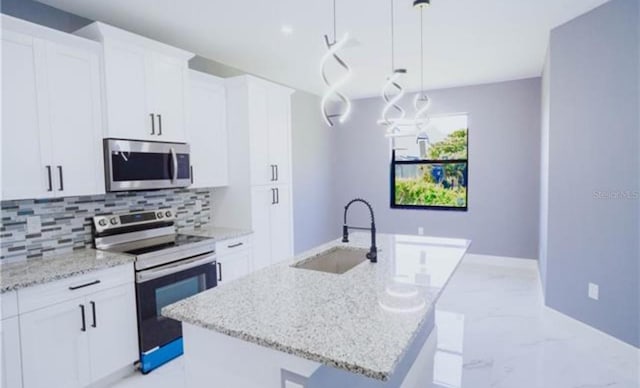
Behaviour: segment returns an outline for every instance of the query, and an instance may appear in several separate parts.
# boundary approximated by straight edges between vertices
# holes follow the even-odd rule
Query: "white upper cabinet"
[[[61,195],[90,195],[98,192],[100,187],[104,187],[101,138],[102,128],[100,85],[100,69],[99,56],[97,52],[54,43],[47,43],[47,71],[48,89],[49,125],[51,133],[53,156],[55,190]]]
[[[105,63],[104,68],[107,84],[104,89],[106,112],[107,136],[117,138],[138,138],[143,139],[152,137],[152,122],[155,126],[155,116],[151,116],[151,107],[148,103],[147,90],[147,67],[146,54],[144,50],[135,46],[129,46],[117,42],[104,45],[104,51]]]
[[[226,116],[226,94],[223,80],[207,74],[189,70],[189,111],[187,123],[187,138],[191,148],[191,156],[193,187],[214,187],[225,186],[229,185],[228,168],[228,140]]]
[[[249,102],[249,114],[251,161],[251,184],[256,185],[290,183],[290,160],[291,156],[290,147],[291,130],[290,125],[290,100],[291,90],[271,83],[256,79],[249,79]]]
[[[105,91],[107,111],[106,120],[107,136],[117,138],[160,141],[186,142],[186,97],[188,90],[188,61],[193,54],[99,22],[95,22],[75,32],[75,34],[91,39],[102,42],[104,49]]]
[[[104,185],[101,150],[102,126],[102,116],[100,90],[100,47],[96,43],[2,15],[2,65],[3,69],[2,102],[2,200],[97,194],[104,193]]]
[[[37,50],[37,45],[42,47],[44,43],[26,35],[3,30],[2,39],[2,200],[12,199],[53,196],[53,188],[49,192],[47,172],[51,169],[51,157],[49,148],[40,147],[41,142],[46,143],[50,133],[41,122],[44,117],[40,117],[39,92],[36,77],[36,61],[39,60],[38,68],[43,66],[42,50]],[[30,157],[22,157],[27,149]]]
[[[293,230],[291,190],[291,116],[290,112],[291,96],[293,90],[252,76],[242,76],[226,79],[228,132],[229,140],[229,187],[214,191],[214,202],[218,204],[213,210],[213,221],[218,225],[249,229],[253,230],[253,268],[258,269],[292,257],[293,251]]]

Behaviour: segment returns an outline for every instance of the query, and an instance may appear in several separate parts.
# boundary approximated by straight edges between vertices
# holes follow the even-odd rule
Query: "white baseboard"
[[[467,253],[464,258],[464,263],[469,263],[502,266],[513,268],[538,269],[538,261],[534,259],[510,257],[489,255],[475,254]]]

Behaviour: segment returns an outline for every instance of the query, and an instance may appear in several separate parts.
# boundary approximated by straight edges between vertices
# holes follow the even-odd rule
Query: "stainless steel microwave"
[[[105,173],[106,189],[108,192],[186,187],[191,184],[190,149],[188,144],[115,139],[106,138],[104,142]]]

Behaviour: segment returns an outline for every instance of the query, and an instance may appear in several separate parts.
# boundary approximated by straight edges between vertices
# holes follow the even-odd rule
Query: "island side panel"
[[[186,388],[199,388],[213,384],[226,387],[264,388],[411,388],[424,385],[432,381],[433,361],[437,339],[437,333],[434,324],[434,309],[431,309],[413,341],[398,364],[394,373],[388,381],[380,381],[344,370],[335,368],[222,334],[215,331],[185,323],[183,323],[183,332],[186,381]]]
[[[183,331],[186,384],[186,388],[198,388],[212,386],[228,387],[261,388],[304,387],[308,379],[318,368],[321,364],[294,356],[235,338],[210,330],[182,322]],[[289,381],[285,386],[282,382],[283,378]]]
[[[411,344],[406,350],[402,358],[398,363],[393,374],[387,381],[375,380],[358,374],[354,374],[342,369],[321,365],[309,379],[304,388],[410,388],[428,386],[433,380],[433,363],[437,342],[437,331],[435,325],[435,308],[432,308],[426,317]]]

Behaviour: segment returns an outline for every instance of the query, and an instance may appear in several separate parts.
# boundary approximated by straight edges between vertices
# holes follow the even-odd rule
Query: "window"
[[[468,187],[468,140],[467,115],[451,115],[432,118],[426,128],[420,132],[405,136],[399,136],[392,139],[391,172],[391,208],[458,210],[467,211]]]

